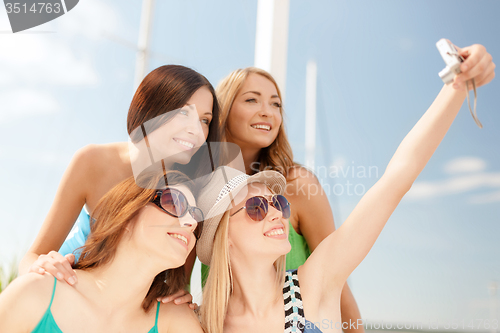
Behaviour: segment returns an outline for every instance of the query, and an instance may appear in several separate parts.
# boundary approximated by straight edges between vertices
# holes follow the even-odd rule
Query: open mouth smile
[[[182,235],[174,233],[168,233],[169,235],[170,236],[179,240],[183,242],[186,247],[187,247],[188,243],[188,242],[187,238]]]
[[[192,143],[187,141],[176,138],[173,139],[173,140],[184,147],[189,148],[187,149],[191,149],[195,147],[195,144]]]
[[[269,237],[276,237],[281,238],[284,236],[286,236],[283,227],[278,227],[280,228],[275,228],[265,233],[264,232],[264,236]]]
[[[270,131],[271,130],[271,126],[270,125],[260,124],[255,124],[250,126],[253,128],[267,131]]]

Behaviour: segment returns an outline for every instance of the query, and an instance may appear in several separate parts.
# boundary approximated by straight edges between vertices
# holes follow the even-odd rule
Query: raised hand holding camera
[[[441,39],[436,45],[447,66],[439,74],[445,84],[449,84],[454,81],[453,87],[456,89],[463,89],[465,84],[466,93],[470,112],[478,127],[482,128],[482,124],[478,120],[476,112],[477,95],[476,88],[490,82],[495,76],[495,65],[492,60],[492,56],[487,52],[484,46],[477,44],[466,47],[462,49],[455,46],[446,39]],[[469,93],[469,80],[472,80],[472,84],[475,96],[474,105],[474,112],[470,106]]]

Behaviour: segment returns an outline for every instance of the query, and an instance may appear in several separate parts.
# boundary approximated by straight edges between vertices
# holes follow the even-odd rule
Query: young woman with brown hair
[[[137,172],[132,167],[140,164],[142,156],[131,155],[127,141],[109,144],[89,145],[77,151],[63,177],[50,210],[34,242],[21,262],[19,270],[21,274],[31,271],[41,273],[47,271],[61,280],[65,280],[70,284],[76,283],[77,275],[72,271],[73,251],[84,243],[90,229],[89,215],[93,212],[100,198],[114,186]],[[160,66],[147,75],[138,88],[132,100],[127,119],[127,128],[132,144],[146,144],[149,152],[153,147],[153,137],[157,136],[156,142],[159,150],[164,150],[173,158],[162,160],[164,169],[179,169],[181,165],[190,163],[195,166],[199,165],[200,152],[196,153],[198,149],[205,141],[219,142],[218,126],[219,120],[219,110],[213,87],[204,76],[187,67],[175,65]],[[78,216],[78,230],[63,244]],[[187,295],[179,301],[191,301],[191,296]],[[57,252],[60,248],[65,257]]]
[[[167,187],[160,190],[155,189],[164,176],[156,173],[139,176],[145,188],[136,185],[135,177],[130,177],[113,188],[99,201],[92,214],[95,220],[91,227],[91,233],[84,246],[78,263],[74,267],[79,281],[72,286],[64,282],[60,284],[52,275],[29,273],[18,277],[0,296],[0,332],[7,332],[147,332],[151,333],[166,332],[202,332],[197,317],[187,305],[162,304],[155,299],[174,293],[185,285],[185,274],[182,266],[193,248],[200,233],[200,225],[196,222],[203,220],[203,214],[196,208],[190,180],[178,171],[171,171],[166,174],[168,178]]]

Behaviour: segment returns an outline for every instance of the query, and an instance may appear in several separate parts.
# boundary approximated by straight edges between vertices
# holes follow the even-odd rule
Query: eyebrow
[[[252,93],[255,94],[259,96],[261,96],[261,93],[256,91],[248,91],[242,94],[243,95],[248,93]],[[272,95],[271,98],[279,98],[279,96],[277,95]]]
[[[204,115],[208,115],[213,116],[213,113],[211,112],[205,112]],[[196,108],[195,104],[185,104],[189,106],[194,105]]]

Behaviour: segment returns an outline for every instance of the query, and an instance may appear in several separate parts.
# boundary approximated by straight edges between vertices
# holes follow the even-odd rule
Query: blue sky
[[[443,84],[437,74],[445,66],[434,44],[441,38],[447,38],[460,47],[482,43],[499,63],[500,2],[496,1],[413,1],[303,1],[291,0],[285,109],[288,133],[297,162],[305,162],[305,70],[307,61],[316,60],[318,67],[317,166],[349,173],[336,177],[320,176],[322,182],[335,189],[346,188],[347,182],[366,190],[377,181],[400,142],[432,102]],[[24,33],[11,34],[6,12],[0,8],[0,183],[0,260],[5,263],[22,254],[33,240],[50,206],[60,179],[74,152],[87,144],[123,141],[127,139],[125,119],[133,93],[135,53],[131,46],[137,42],[141,7],[141,1],[84,0],[65,16]],[[477,128],[465,104],[443,143],[395,212],[371,252],[349,279],[364,319],[376,321],[427,322],[434,320],[489,319],[488,284],[495,280],[500,283],[500,225],[500,160],[498,152],[500,115],[496,101],[500,85],[498,79],[479,89],[477,113],[485,129]],[[231,1],[156,1],[150,70],[167,63],[179,63],[200,71],[215,85],[232,70],[253,65],[257,4],[255,0]],[[330,199],[337,225],[342,223],[359,200],[360,195],[332,192]],[[352,177],[352,172],[371,168],[379,174]]]

